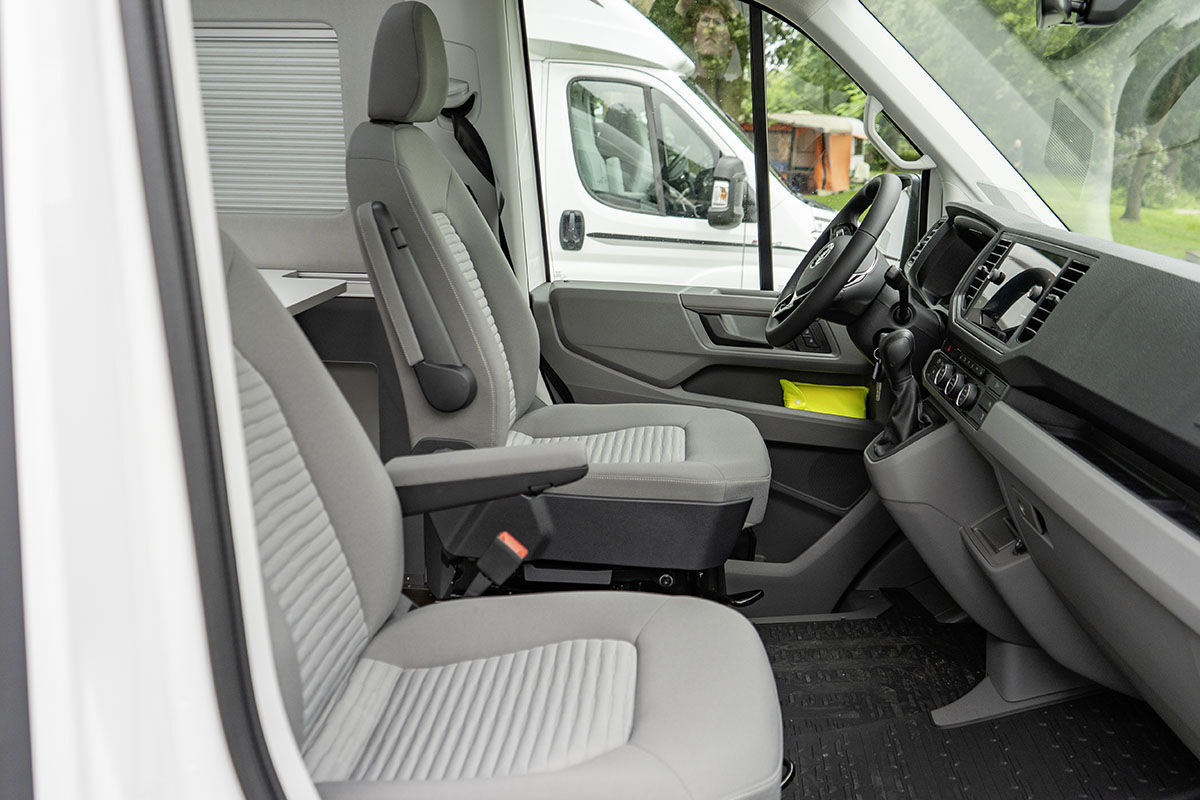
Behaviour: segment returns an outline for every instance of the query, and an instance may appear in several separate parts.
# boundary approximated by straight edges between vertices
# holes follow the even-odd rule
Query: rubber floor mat
[[[907,595],[892,595],[893,607],[875,619],[761,624],[758,628],[772,662],[782,704],[786,755],[795,763],[797,775],[783,797],[828,800],[979,798],[1059,799],[1064,798],[1200,798],[1200,763],[1146,704],[1108,691],[1049,707],[954,729],[936,729],[927,713],[964,695],[984,674],[985,633],[972,623],[940,625]]]

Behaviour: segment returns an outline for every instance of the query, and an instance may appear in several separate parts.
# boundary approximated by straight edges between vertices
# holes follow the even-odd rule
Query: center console
[[[1072,618],[1032,560],[1003,488],[998,484],[994,467],[972,443],[990,415],[1010,393],[1010,387],[989,364],[957,343],[946,341],[924,364],[919,377],[929,395],[923,401],[929,424],[897,446],[885,449],[872,445],[866,451],[866,465],[873,485],[893,518],[944,588],[974,621],[988,632],[987,677],[964,697],[931,713],[936,725],[951,728],[1064,700],[1090,690],[1091,681],[1122,690],[1129,688]]]
[[[948,402],[950,412],[978,430],[994,405],[1003,398],[1008,389],[1008,385],[960,347],[948,342],[939,350],[932,354],[926,364],[923,374],[923,380],[928,392],[942,396]]]

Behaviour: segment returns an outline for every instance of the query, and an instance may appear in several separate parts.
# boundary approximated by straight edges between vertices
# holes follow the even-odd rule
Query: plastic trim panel
[[[979,439],[987,451],[1023,483],[1027,485],[1068,524],[1147,593],[1195,631],[1200,631],[1200,584],[1194,577],[1200,573],[1200,539],[1157,511],[1002,401],[992,409],[979,432]]]

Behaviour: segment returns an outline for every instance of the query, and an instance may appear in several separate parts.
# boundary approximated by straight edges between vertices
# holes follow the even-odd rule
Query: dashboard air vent
[[[962,301],[963,310],[969,308],[984,286],[993,270],[997,269],[1007,255],[1012,246],[1012,241],[1000,240],[982,261],[973,275]]]
[[[1034,310],[1018,338],[1021,343],[1033,339],[1053,311],[1066,295],[1078,282],[1087,271],[1090,265],[1072,260],[1062,271],[1051,286],[1044,297]]]
[[[917,243],[910,254],[906,265],[906,269],[910,268],[914,266],[923,250],[947,221],[947,217],[944,216],[938,220]]]

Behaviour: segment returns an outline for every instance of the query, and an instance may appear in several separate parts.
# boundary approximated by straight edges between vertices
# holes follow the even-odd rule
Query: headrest
[[[430,8],[421,2],[401,2],[390,7],[383,16],[376,38],[371,67],[368,98],[368,118],[374,121],[407,122],[426,122],[435,119],[447,101],[448,75],[445,45],[436,16]]]

